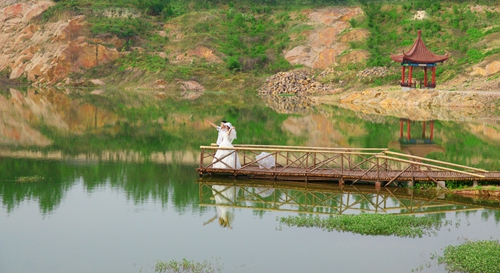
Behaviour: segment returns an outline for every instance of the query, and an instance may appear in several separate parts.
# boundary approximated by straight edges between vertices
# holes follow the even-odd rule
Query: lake
[[[500,170],[500,122],[495,115],[457,110],[430,110],[421,115],[407,114],[382,115],[369,108],[360,110],[334,105],[317,105],[287,97],[261,98],[250,92],[231,94],[209,92],[193,100],[172,95],[161,99],[152,92],[125,93],[111,90],[93,94],[87,91],[22,88],[0,89],[0,106],[2,117],[0,125],[0,273],[47,272],[155,272],[156,261],[186,260],[201,263],[206,262],[225,272],[447,272],[430,257],[441,254],[444,248],[471,240],[500,239],[500,205],[498,200],[484,200],[436,192],[432,189],[382,188],[378,191],[372,186],[340,186],[335,183],[325,184],[237,180],[227,177],[199,176],[196,170],[199,160],[199,146],[215,142],[218,133],[204,121],[230,120],[238,132],[236,144],[266,144],[320,147],[347,147],[388,148],[410,154],[491,170]],[[372,236],[310,228],[289,227],[280,224],[278,217],[302,215],[326,218],[338,215],[360,213],[429,215],[443,220],[444,225],[432,235],[415,238],[404,238],[393,236]],[[222,212],[230,216],[227,225],[220,225],[215,215]]]

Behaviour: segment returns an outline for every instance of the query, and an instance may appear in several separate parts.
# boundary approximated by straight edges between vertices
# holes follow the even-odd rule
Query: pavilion
[[[448,54],[444,55],[437,55],[428,50],[421,38],[421,30],[418,30],[418,37],[409,51],[403,53],[398,55],[391,54],[391,58],[393,61],[401,63],[402,69],[402,78],[400,83],[402,90],[407,91],[417,88],[417,82],[413,77],[413,73],[414,67],[423,67],[424,73],[424,79],[420,81],[420,88],[433,89],[436,87],[436,65],[445,61],[449,58]],[[429,67],[432,74],[431,82],[429,82],[428,73]],[[408,81],[405,77],[407,66],[408,68]]]

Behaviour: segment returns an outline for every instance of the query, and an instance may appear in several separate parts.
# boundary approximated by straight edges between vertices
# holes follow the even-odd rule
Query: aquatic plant
[[[446,264],[446,270],[450,272],[489,273],[496,273],[500,272],[500,242],[497,240],[481,240],[479,241],[468,241],[460,245],[454,246],[452,245],[445,247],[443,256],[435,256],[439,264]]]
[[[435,234],[437,229],[443,225],[442,219],[430,216],[424,216],[420,217],[404,215],[378,214],[360,214],[358,215],[339,215],[334,217],[323,219],[318,216],[313,217],[297,216],[279,217],[279,222],[288,226],[307,227],[316,227],[329,231],[338,230],[336,231],[350,232],[364,235],[385,236],[411,237],[412,238]],[[447,220],[444,225],[451,224]]]
[[[207,273],[220,272],[224,268],[216,261],[214,263],[207,261],[201,262],[190,261],[185,258],[184,257],[181,261],[171,260],[167,262],[161,261],[157,261],[155,265],[155,272],[162,273],[170,272],[181,273]]]
[[[45,178],[41,176],[37,175],[32,175],[34,176],[27,176],[17,177],[15,181],[19,183],[26,183],[39,182],[44,180]]]

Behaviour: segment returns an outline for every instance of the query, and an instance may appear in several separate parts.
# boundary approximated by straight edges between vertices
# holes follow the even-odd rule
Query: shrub
[[[377,235],[385,236],[394,235],[400,237],[420,237],[433,234],[435,229],[439,228],[442,224],[441,220],[435,217],[429,216],[420,217],[404,215],[380,214],[360,214],[358,215],[339,215],[331,218],[323,219],[317,216],[316,217],[292,216],[279,218],[280,224],[284,224],[289,226],[306,227],[317,227],[329,231],[337,230],[338,231],[346,231],[364,235]]]
[[[438,257],[438,264],[446,264],[446,270],[450,272],[490,273],[499,273],[500,257],[500,244],[498,240],[483,240],[481,241],[469,241],[463,244],[456,246],[448,246],[445,248],[443,256]]]

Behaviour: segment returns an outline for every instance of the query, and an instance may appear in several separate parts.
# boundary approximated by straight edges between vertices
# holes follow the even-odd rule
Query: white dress
[[[217,150],[214,156],[213,164],[213,168],[226,168],[237,169],[242,168],[237,154],[234,150]],[[233,129],[232,131],[222,133],[223,139],[219,147],[228,148],[233,148],[232,141],[236,137],[236,133]],[[220,161],[216,160],[220,159]]]

